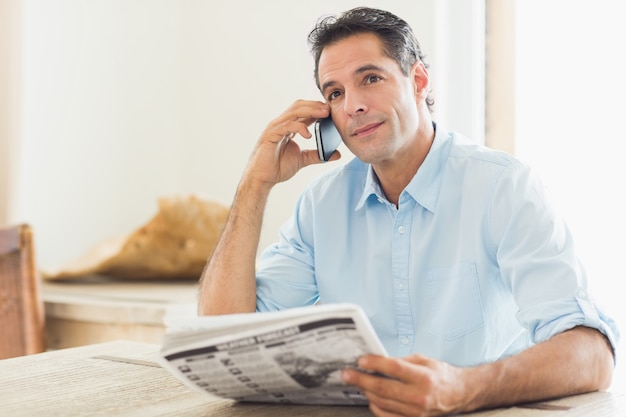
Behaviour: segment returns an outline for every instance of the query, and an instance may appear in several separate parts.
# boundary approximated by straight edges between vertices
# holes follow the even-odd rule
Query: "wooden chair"
[[[20,225],[0,228],[0,359],[8,358],[41,352],[45,350],[45,318],[43,304],[40,294],[39,276],[36,268],[33,237],[31,227],[25,223]]]

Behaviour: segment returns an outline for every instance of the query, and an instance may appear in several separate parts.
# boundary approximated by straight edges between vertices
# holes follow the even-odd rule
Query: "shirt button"
[[[588,298],[588,294],[586,290],[583,288],[578,288],[576,292],[578,297],[582,299],[586,299]]]
[[[398,231],[400,234],[404,234],[405,232],[405,228],[404,226],[400,226],[399,228],[398,226]]]
[[[404,345],[407,345],[409,343],[409,339],[408,338],[403,336],[403,337],[400,338],[400,343]]]
[[[399,283],[398,285],[398,289],[402,289],[404,288],[404,284],[403,283]]]

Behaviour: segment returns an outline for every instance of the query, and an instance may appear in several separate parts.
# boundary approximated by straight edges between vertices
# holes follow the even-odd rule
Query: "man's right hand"
[[[297,100],[284,113],[269,123],[256,145],[250,158],[244,177],[248,180],[254,180],[269,187],[292,178],[301,169],[309,165],[321,162],[316,149],[308,149],[302,150],[298,144],[293,140],[294,135],[298,134],[307,140],[313,137],[307,128],[319,118],[329,117],[329,107],[326,103],[315,101]],[[335,156],[331,159],[336,159],[340,156]]]

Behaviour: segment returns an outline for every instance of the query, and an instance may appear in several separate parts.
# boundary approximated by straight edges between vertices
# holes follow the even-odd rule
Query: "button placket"
[[[413,200],[401,203],[396,212],[393,226],[392,253],[391,265],[393,281],[393,291],[397,330],[398,355],[406,355],[412,353],[413,342],[415,329],[413,320],[411,302],[408,289],[409,284],[410,246],[410,237],[408,232],[411,226],[411,221],[415,204]]]

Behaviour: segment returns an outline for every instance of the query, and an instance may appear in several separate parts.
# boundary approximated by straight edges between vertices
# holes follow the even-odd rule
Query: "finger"
[[[372,410],[377,410],[376,415],[401,415],[405,416],[414,415],[422,415],[427,407],[428,397],[423,395],[419,388],[404,383],[400,381],[364,373],[357,370],[345,370],[344,382],[356,385],[368,399]]]
[[[409,362],[417,365],[428,366],[432,363],[432,359],[428,357],[418,354],[410,354],[412,355],[402,358],[402,359]]]
[[[316,119],[327,117],[330,113],[329,106],[325,103],[317,101],[313,101],[297,100],[282,114],[271,123],[274,125],[278,125],[290,121],[303,123],[307,126],[314,122]]]
[[[329,107],[326,103],[315,101],[297,100],[286,110],[278,117],[270,122],[266,129],[266,133],[265,138],[271,142],[277,143],[285,139],[291,139],[296,133],[305,138],[309,140],[312,136],[308,128],[313,122],[320,118],[327,117],[330,111]]]
[[[433,383],[431,371],[425,367],[412,364],[402,359],[371,355],[365,355],[359,359],[359,367],[369,372],[368,373],[352,370],[347,373],[345,382],[354,384],[364,391],[374,393],[382,398],[392,398],[403,403],[420,403],[426,400],[424,395],[430,392]],[[379,373],[377,375],[371,373]]]
[[[379,373],[391,376],[397,379],[401,379],[402,365],[398,358],[394,358],[377,355],[362,355],[358,361],[358,366],[363,369],[375,373]]]
[[[428,415],[424,410],[412,404],[406,404],[395,401],[372,396],[373,395],[368,395],[369,403],[369,407],[373,414],[374,414],[378,417],[391,417],[400,416],[404,417],[411,416],[424,416]]]
[[[272,127],[267,130],[265,135],[261,137],[265,137],[267,141],[275,143],[285,142],[293,139],[296,134],[300,134],[302,136],[306,138],[310,138],[311,134],[310,133],[305,125],[299,122],[293,121],[287,121],[280,124]]]
[[[328,160],[329,161],[333,161],[337,160],[341,158],[341,153],[337,150],[336,149]],[[319,154],[318,155],[319,157]]]
[[[311,133],[308,128],[310,124],[303,121],[288,121],[284,123],[283,127],[289,130],[290,134],[291,133],[297,134],[304,138],[308,139],[312,137]]]
[[[374,393],[382,397],[396,397],[403,394],[402,392],[405,384],[398,380],[389,378],[384,376],[375,375],[355,369],[345,369],[342,374],[342,378],[345,383],[355,385],[365,392]]]
[[[302,156],[302,165],[303,167],[315,164],[319,164],[324,162],[320,160],[318,151],[315,149],[310,149],[308,150],[304,150],[301,152]]]
[[[359,360],[358,365],[363,369],[373,372],[377,372],[405,382],[420,382],[420,380],[427,376],[426,361],[420,359],[419,355],[412,356],[412,363],[404,359],[387,357],[376,355],[364,355]]]
[[[313,121],[319,118],[327,117],[330,113],[330,109],[327,103],[317,101],[297,100],[287,109],[284,115],[287,119],[299,121],[305,121],[309,120]]]

